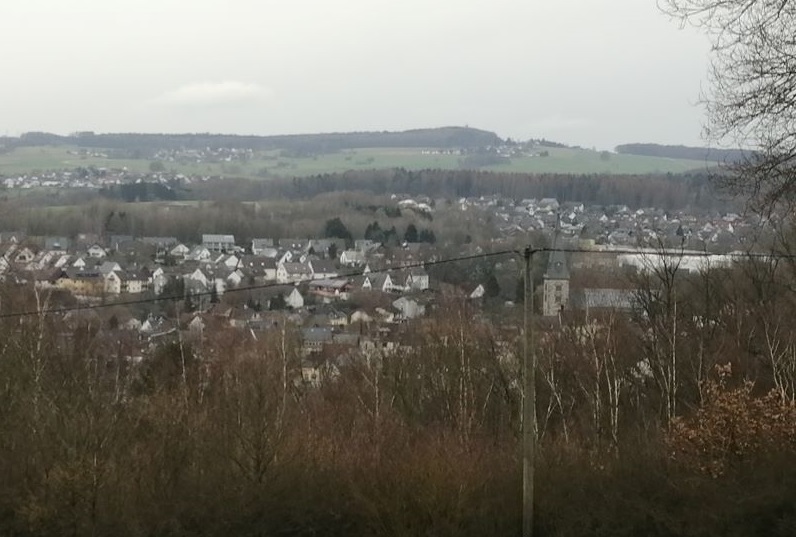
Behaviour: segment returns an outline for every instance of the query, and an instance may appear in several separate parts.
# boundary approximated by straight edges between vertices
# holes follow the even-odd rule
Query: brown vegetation
[[[520,525],[518,330],[512,318],[497,324],[483,319],[471,304],[452,298],[402,340],[398,352],[376,351],[334,365],[319,388],[302,383],[300,344],[293,328],[284,323],[255,339],[245,332],[221,327],[196,339],[185,333],[155,348],[139,363],[132,359],[124,339],[89,316],[73,326],[49,315],[2,319],[0,332],[0,535],[517,535]],[[780,290],[792,280],[784,265],[763,271],[750,266],[689,277],[674,271],[667,283],[650,278],[644,317],[611,312],[567,313],[551,325],[538,324],[538,399],[540,462],[537,475],[539,535],[792,535],[796,518],[796,472],[784,461],[795,452],[792,328],[765,313],[774,303],[781,318],[789,318],[796,303]],[[2,296],[3,312],[44,307],[45,297],[7,290]]]

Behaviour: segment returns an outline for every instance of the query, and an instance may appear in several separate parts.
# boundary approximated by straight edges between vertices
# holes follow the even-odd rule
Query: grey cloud
[[[151,100],[149,104],[165,106],[205,107],[209,106],[265,102],[272,96],[272,90],[257,84],[235,81],[224,81],[222,82],[201,82],[184,85],[172,90],[165,92]]]

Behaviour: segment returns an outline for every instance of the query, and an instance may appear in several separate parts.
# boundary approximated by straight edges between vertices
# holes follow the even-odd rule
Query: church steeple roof
[[[560,229],[560,215],[558,215],[552,246],[553,251],[550,252],[547,269],[544,275],[544,279],[569,280],[569,273],[567,263],[567,257],[565,252],[558,250],[564,247],[564,242],[561,236]]]

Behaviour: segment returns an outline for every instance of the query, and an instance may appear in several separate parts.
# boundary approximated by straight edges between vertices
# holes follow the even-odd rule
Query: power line
[[[309,278],[284,284],[272,282],[264,284],[226,289],[224,294],[263,290],[276,287],[295,286],[333,279],[351,278],[371,274],[387,273],[385,272],[422,268],[444,264],[482,259],[520,253],[513,249],[428,261],[378,269],[367,272],[363,270],[345,274],[337,278]],[[166,302],[183,300],[185,295],[176,296],[172,295],[119,301],[110,303],[81,305],[58,308],[25,311],[0,314],[0,319],[17,318],[31,316],[40,316],[115,307],[137,305],[164,301]],[[189,297],[194,298],[209,297],[216,293],[212,290],[198,293],[191,293]]]
[[[760,259],[764,260],[777,259],[796,259],[796,254],[746,252],[714,253],[698,251],[667,249],[659,249],[651,248],[646,250],[630,249],[622,249],[600,250],[576,248],[551,248],[543,247],[541,248],[532,248],[531,253],[547,253],[556,252],[567,253],[633,255],[650,256],[691,257],[749,259]]]
[[[530,254],[559,252],[561,253],[635,255],[685,257],[718,257],[744,259],[796,259],[796,254],[789,254],[742,252],[734,252],[725,254],[680,250],[654,249],[643,251],[632,249],[597,250],[578,248],[561,248],[541,247],[530,249]],[[178,296],[165,296],[118,301],[110,303],[80,305],[49,309],[33,310],[0,314],[0,319],[47,315],[125,306],[137,305],[164,301],[169,302],[183,300],[185,295]],[[510,249],[471,255],[421,262],[394,267],[387,267],[367,272],[363,271],[352,272],[333,279],[351,278],[365,275],[417,268],[422,268],[444,264],[490,258],[512,254],[523,255],[524,249]],[[290,285],[296,286],[326,280],[330,278],[309,278],[285,284],[272,282],[264,284],[226,289],[224,293],[236,293],[262,290]],[[191,293],[191,298],[210,297],[215,293],[211,291]]]

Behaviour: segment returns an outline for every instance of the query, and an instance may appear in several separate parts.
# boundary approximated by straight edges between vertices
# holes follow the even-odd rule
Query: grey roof
[[[235,240],[234,235],[214,234],[202,234],[202,243],[229,243],[234,244]]]
[[[253,238],[252,241],[252,248],[258,248],[274,247],[274,238]]]
[[[141,240],[143,243],[160,247],[165,247],[178,244],[178,241],[176,237],[143,237]]]
[[[336,267],[334,262],[329,260],[313,260],[310,262],[314,273],[337,273],[339,272]]]
[[[310,243],[310,239],[290,238],[279,238],[279,244],[280,248],[295,250],[300,250],[302,251],[308,249]]]
[[[635,295],[632,290],[624,289],[582,289],[573,292],[570,298],[570,306],[582,309],[606,309],[631,310],[636,303]]]
[[[48,237],[45,239],[45,243],[44,250],[67,250],[70,245],[70,240],[66,237]]]
[[[303,263],[297,263],[287,262],[283,264],[285,271],[289,274],[294,275],[298,275],[311,274],[309,266]]]
[[[569,280],[568,261],[566,252],[560,250],[566,247],[565,241],[561,239],[560,231],[559,227],[560,223],[557,218],[557,226],[553,241],[552,248],[554,250],[550,252],[547,269],[544,275],[544,279]]]
[[[318,280],[314,280],[310,282],[310,286],[313,287],[341,289],[348,285],[348,280],[344,279],[320,279]]]
[[[552,251],[550,255],[547,269],[544,275],[544,279],[560,279],[562,280],[569,279],[569,273],[567,265],[567,261],[565,252],[559,251]]]
[[[332,328],[324,327],[312,327],[302,329],[302,339],[307,342],[318,342],[318,343],[331,341],[333,336]]]

